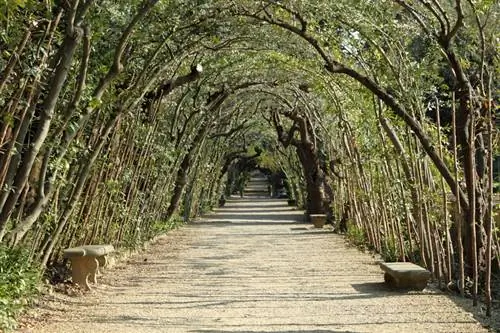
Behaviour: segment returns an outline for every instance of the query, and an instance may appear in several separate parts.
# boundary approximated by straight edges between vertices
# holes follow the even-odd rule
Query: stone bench
[[[91,289],[89,285],[89,280],[94,284],[98,283],[96,277],[99,272],[99,267],[105,267],[107,263],[106,255],[114,251],[114,247],[111,245],[83,245],[85,246],[80,246],[63,250],[63,254],[64,258],[68,258],[71,260],[72,272],[72,281],[87,290]]]
[[[384,277],[385,282],[392,286],[397,288],[417,290],[423,290],[426,286],[431,274],[428,270],[415,264],[407,262],[396,262],[388,263],[382,262],[380,265],[381,269],[385,272]]]
[[[315,228],[323,228],[326,222],[326,214],[310,214],[309,216],[312,224],[313,224]]]

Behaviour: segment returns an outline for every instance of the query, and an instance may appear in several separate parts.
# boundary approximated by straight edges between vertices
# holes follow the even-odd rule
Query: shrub
[[[36,264],[32,261],[27,250],[22,248],[9,248],[0,244],[0,331],[5,330],[9,330],[15,328],[15,317],[33,297],[36,295],[41,276]]]
[[[176,214],[170,218],[170,219],[166,221],[164,220],[159,220],[154,223],[151,228],[152,236],[155,236],[160,235],[166,233],[171,230],[175,229],[184,224],[183,218],[180,216]]]
[[[399,258],[399,252],[396,245],[395,241],[393,239],[389,239],[385,242],[383,242],[382,247],[382,251],[381,255],[384,261],[387,262],[397,262]]]
[[[359,227],[355,224],[353,223],[349,223],[347,229],[346,236],[350,243],[351,243],[358,247],[363,248],[367,245],[365,230]]]

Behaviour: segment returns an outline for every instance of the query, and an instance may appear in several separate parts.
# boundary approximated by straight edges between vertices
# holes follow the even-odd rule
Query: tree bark
[[[295,122],[286,134],[280,123],[279,117],[276,111],[273,116],[273,123],[278,135],[278,139],[285,148],[292,144],[295,147],[303,172],[306,182],[306,190],[307,194],[306,203],[306,210],[308,214],[324,214],[325,210],[324,203],[325,199],[324,190],[324,184],[325,178],[320,163],[317,149],[314,143],[311,139],[311,134],[310,125],[307,119],[294,111],[282,113]],[[300,136],[300,141],[293,137],[297,131]]]
[[[0,214],[0,241],[2,240],[6,230],[6,224],[12,213],[25,185],[34,162],[48,134],[58,99],[71,67],[76,48],[83,35],[83,31],[81,27],[72,25],[72,20],[76,14],[77,8],[73,8],[72,12],[68,13],[68,25],[65,38],[59,54],[60,57],[53,75],[49,84],[50,88],[40,110],[40,120],[34,136],[33,142],[30,147],[23,156],[20,167],[17,171],[13,185],[13,190],[7,199]]]

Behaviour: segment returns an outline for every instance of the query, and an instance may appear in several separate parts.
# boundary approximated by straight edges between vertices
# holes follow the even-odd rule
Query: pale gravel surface
[[[200,333],[233,332],[261,333],[266,332],[412,332],[462,332],[466,333],[487,332],[475,319],[448,296],[432,289],[407,293],[391,290],[383,284],[383,274],[371,255],[346,246],[344,238],[327,230],[316,230],[301,221],[303,214],[286,206],[286,201],[249,198],[231,200],[214,214],[161,237],[149,249],[106,271],[94,291],[82,297],[72,297],[54,293],[36,312],[40,323],[21,332],[52,333],[69,333],[196,332]]]

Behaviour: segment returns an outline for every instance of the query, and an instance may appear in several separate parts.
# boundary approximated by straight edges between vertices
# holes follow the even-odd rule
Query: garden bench
[[[310,214],[309,216],[312,224],[313,224],[315,228],[323,228],[326,222],[326,218],[327,218],[326,214]]]
[[[399,288],[418,290],[423,290],[426,286],[431,274],[428,270],[415,264],[407,262],[394,262],[388,263],[382,262],[380,265],[381,269],[385,272],[384,277],[385,282],[392,286]]]
[[[97,283],[96,276],[99,272],[99,267],[105,267],[107,263],[106,255],[114,251],[114,247],[111,245],[83,245],[85,246],[80,246],[63,250],[63,254],[64,258],[68,258],[71,260],[72,272],[72,281],[87,290],[91,289],[89,285],[89,280],[95,284]]]

